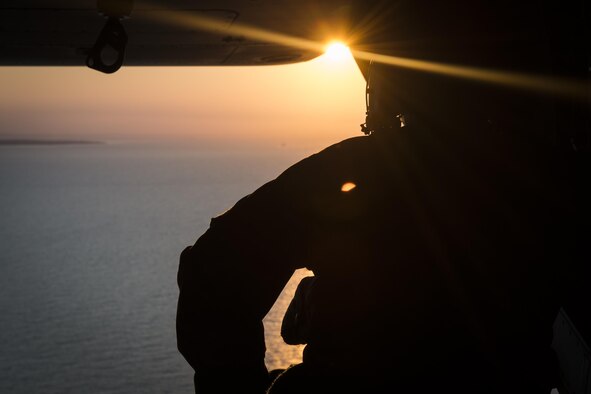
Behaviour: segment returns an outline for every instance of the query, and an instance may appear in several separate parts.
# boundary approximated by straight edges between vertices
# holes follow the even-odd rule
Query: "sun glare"
[[[342,62],[348,59],[351,55],[349,48],[344,43],[340,42],[333,42],[328,44],[325,51],[325,57],[329,60],[333,62]]]

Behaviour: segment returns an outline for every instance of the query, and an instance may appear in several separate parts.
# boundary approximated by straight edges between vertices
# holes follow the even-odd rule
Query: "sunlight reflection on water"
[[[300,363],[302,359],[302,352],[305,346],[301,345],[294,346],[285,344],[280,334],[282,320],[286,310],[293,297],[298,285],[302,278],[313,275],[312,272],[306,269],[300,269],[295,272],[270,311],[264,320],[265,332],[265,336],[267,351],[265,360],[267,367],[270,371],[274,369],[282,368],[286,368],[290,365]]]

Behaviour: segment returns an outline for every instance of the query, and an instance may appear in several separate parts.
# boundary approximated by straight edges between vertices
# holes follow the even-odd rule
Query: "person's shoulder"
[[[212,227],[221,223],[228,218],[236,215],[240,212],[259,212],[265,210],[272,211],[276,208],[282,210],[284,204],[303,199],[313,191],[317,193],[321,192],[328,181],[336,176],[348,167],[354,166],[354,159],[351,163],[351,157],[362,155],[371,137],[358,136],[346,139],[330,146],[292,165],[276,178],[264,184],[255,191],[239,200],[230,210],[212,220]]]
[[[319,154],[321,154],[324,152],[329,152],[336,151],[340,152],[344,149],[354,149],[364,145],[370,140],[371,140],[371,136],[354,136],[356,137],[351,137],[344,140],[336,143],[322,150]]]
[[[301,160],[290,167],[281,174],[278,179],[286,178],[301,172],[306,172],[317,173],[319,170],[331,168],[333,164],[345,159],[355,156],[365,151],[372,137],[358,136],[346,139],[329,146],[320,151]]]
[[[303,160],[296,164],[302,163],[308,161],[312,161],[317,159],[321,159],[328,156],[339,156],[345,154],[349,154],[351,151],[360,149],[365,146],[371,139],[371,137],[365,136],[356,136],[344,140],[331,145]]]

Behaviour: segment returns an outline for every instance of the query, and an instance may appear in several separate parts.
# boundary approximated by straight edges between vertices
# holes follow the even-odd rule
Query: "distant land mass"
[[[84,145],[105,144],[101,141],[83,140],[78,140],[54,139],[50,140],[42,139],[0,139],[0,146],[32,146],[41,145],[45,146],[50,145]]]

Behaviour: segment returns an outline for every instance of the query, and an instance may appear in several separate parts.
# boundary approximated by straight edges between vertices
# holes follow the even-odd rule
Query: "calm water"
[[[176,350],[174,321],[177,295],[176,274],[179,252],[205,231],[211,217],[227,209],[238,199],[274,177],[291,164],[306,156],[309,152],[282,150],[255,153],[205,152],[189,147],[178,148],[120,144],[89,146],[35,147],[0,147],[0,393],[192,393],[192,371]],[[301,348],[283,345],[278,332],[281,319],[297,283],[293,278],[266,320],[268,368],[284,367],[301,359]]]

